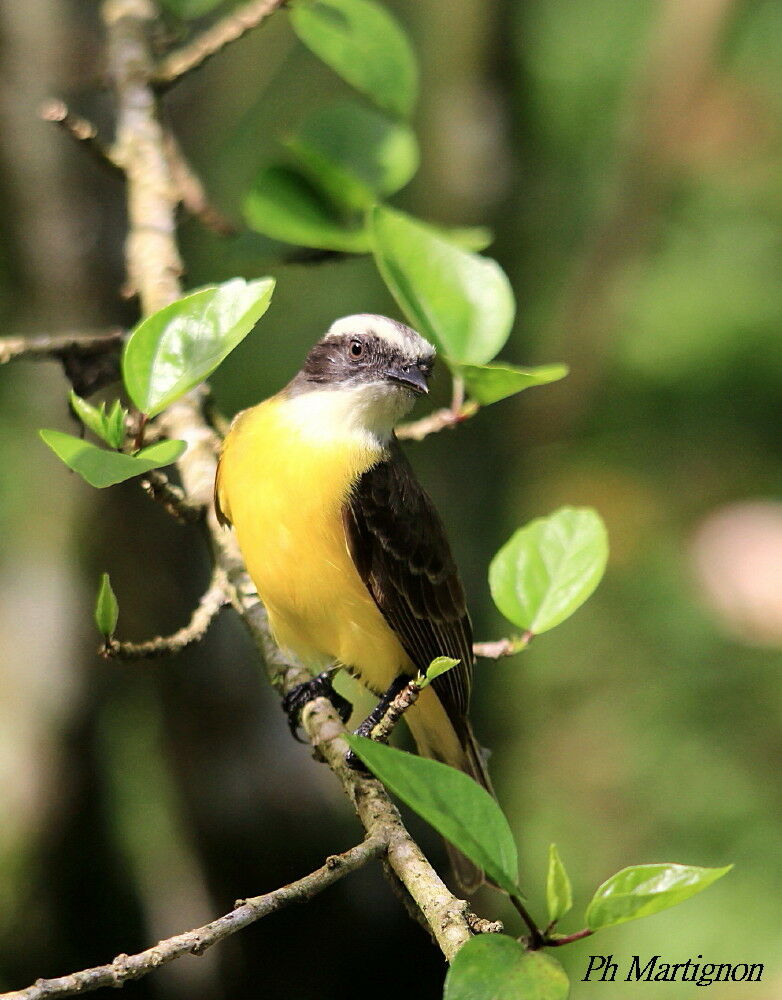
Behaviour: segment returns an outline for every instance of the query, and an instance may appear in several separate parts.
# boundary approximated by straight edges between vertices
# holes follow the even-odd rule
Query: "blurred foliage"
[[[735,641],[708,608],[690,557],[690,542],[705,517],[730,502],[779,499],[782,458],[780,435],[782,208],[782,12],[777,1],[543,0],[464,0],[459,20],[437,0],[390,3],[412,38],[423,70],[416,124],[422,168],[395,203],[434,224],[491,226],[497,237],[491,251],[511,277],[519,313],[503,355],[521,366],[563,360],[572,374],[560,383],[498,403],[456,431],[439,434],[407,451],[445,517],[468,589],[478,638],[502,636],[507,626],[491,607],[485,575],[490,557],[519,524],[565,504],[595,507],[606,521],[612,548],[607,577],[585,607],[514,660],[481,665],[476,681],[475,730],[493,750],[492,775],[520,848],[519,878],[534,913],[545,913],[546,851],[554,839],[567,863],[576,905],[559,930],[575,930],[594,887],[626,864],[667,859],[702,865],[736,864],[729,878],[672,911],[602,932],[613,954],[767,963],[760,999],[778,993],[782,971],[782,823],[779,649]],[[96,500],[82,483],[69,482],[33,434],[43,422],[71,431],[63,379],[21,362],[0,376],[0,529],[0,795],[7,815],[0,827],[0,981],[15,986],[139,947],[313,867],[356,836],[356,827],[330,781],[290,741],[277,706],[262,688],[246,638],[226,618],[200,653],[152,670],[96,668],[90,617],[97,573],[108,569],[122,604],[123,629],[140,638],[181,625],[207,576],[197,534],[174,529],[129,485]],[[0,191],[8,233],[0,258],[3,332],[133,322],[119,299],[123,227],[117,186],[53,136],[29,124],[42,87],[74,96],[102,122],[106,107],[92,93],[100,46],[93,6],[73,3],[56,23],[89,58],[62,68],[62,41],[34,19],[35,59],[17,33],[3,50],[25,123],[16,129],[8,103]],[[379,996],[378,961],[400,972],[384,978],[388,992],[437,997],[443,968],[379,877],[364,873],[294,913],[278,915],[220,954],[125,988],[136,996],[243,996],[262,970],[270,998],[289,996],[290,965],[296,968],[300,999],[343,996],[369,976]],[[254,178],[315,110],[351,91],[301,45],[283,14],[217,58],[166,97],[170,118],[219,207],[237,221]],[[263,325],[222,365],[213,382],[220,407],[229,414],[277,390],[297,369],[305,351],[336,316],[361,311],[399,313],[367,257],[309,266],[278,261],[290,249],[251,232],[224,241],[187,220],[182,233],[189,286],[272,273],[279,283]],[[356,955],[349,985],[332,943],[357,928],[388,950]],[[557,950],[573,981],[582,978],[592,941]],[[695,985],[655,984],[659,1000],[699,995]],[[158,846],[166,840],[166,864],[144,866],[143,844]],[[318,977],[306,970],[300,953],[318,941]],[[740,985],[714,984],[712,998],[745,995]],[[576,997],[602,996],[606,985],[578,983]],[[42,10],[37,0],[14,11],[20,22]],[[476,907],[495,916],[496,899],[488,889]],[[622,996],[641,996],[646,984],[622,984]],[[516,916],[497,912],[515,933]],[[334,938],[322,940],[325,913]]]

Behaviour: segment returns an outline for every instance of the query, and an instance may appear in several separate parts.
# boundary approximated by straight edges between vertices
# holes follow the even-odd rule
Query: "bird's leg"
[[[409,682],[411,678],[402,674],[394,679],[375,707],[355,731],[355,735],[372,738],[372,732],[384,717],[389,707],[399,693]],[[353,751],[349,750],[345,756],[346,762],[351,769],[362,772],[368,773],[365,766]],[[387,742],[387,738],[381,742]]]
[[[305,742],[298,737],[297,731],[301,721],[301,713],[306,704],[318,697],[325,697],[330,701],[343,723],[347,723],[352,711],[352,704],[333,689],[332,675],[339,669],[339,665],[333,665],[311,679],[296,686],[283,697],[282,706],[288,717],[289,726],[292,734],[299,742]]]

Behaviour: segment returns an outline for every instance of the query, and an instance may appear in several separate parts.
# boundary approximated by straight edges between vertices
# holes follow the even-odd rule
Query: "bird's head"
[[[311,349],[301,370],[291,384],[290,390],[296,394],[315,390],[344,393],[354,419],[380,434],[390,433],[395,423],[412,408],[416,396],[426,394],[435,359],[435,348],[410,327],[383,316],[370,314],[359,314],[339,319],[332,324],[324,338]]]

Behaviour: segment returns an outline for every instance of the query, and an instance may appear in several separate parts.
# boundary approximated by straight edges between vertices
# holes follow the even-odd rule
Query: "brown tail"
[[[409,710],[405,717],[421,755],[446,763],[461,770],[470,776],[493,795],[493,790],[481,749],[474,737],[468,720],[459,720],[458,733],[433,690],[427,687],[421,694],[418,703]],[[456,880],[461,890],[468,894],[474,892],[484,881],[484,872],[446,841],[446,845]]]
[[[464,753],[461,769],[468,774],[494,796],[493,789],[486,765],[483,751],[474,736],[469,721],[465,720],[464,728],[461,734]],[[472,894],[485,882],[485,876],[483,870],[473,863],[447,841],[445,841],[446,847],[456,880],[461,890],[467,894]]]

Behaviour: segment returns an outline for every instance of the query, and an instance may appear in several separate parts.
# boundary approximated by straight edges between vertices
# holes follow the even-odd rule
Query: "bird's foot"
[[[330,701],[343,723],[347,723],[352,711],[352,704],[334,689],[332,679],[334,668],[330,668],[320,673],[311,679],[296,686],[283,698],[282,707],[288,717],[289,727],[294,738],[303,743],[297,732],[301,722],[301,714],[306,704],[318,697],[325,697]]]
[[[362,736],[371,739],[373,731],[386,714],[389,706],[399,693],[410,681],[410,677],[400,674],[391,684],[372,711],[354,732],[354,735]],[[371,774],[358,756],[350,749],[345,756],[345,760],[348,767],[357,772],[366,775]],[[378,742],[387,742],[387,738]]]

